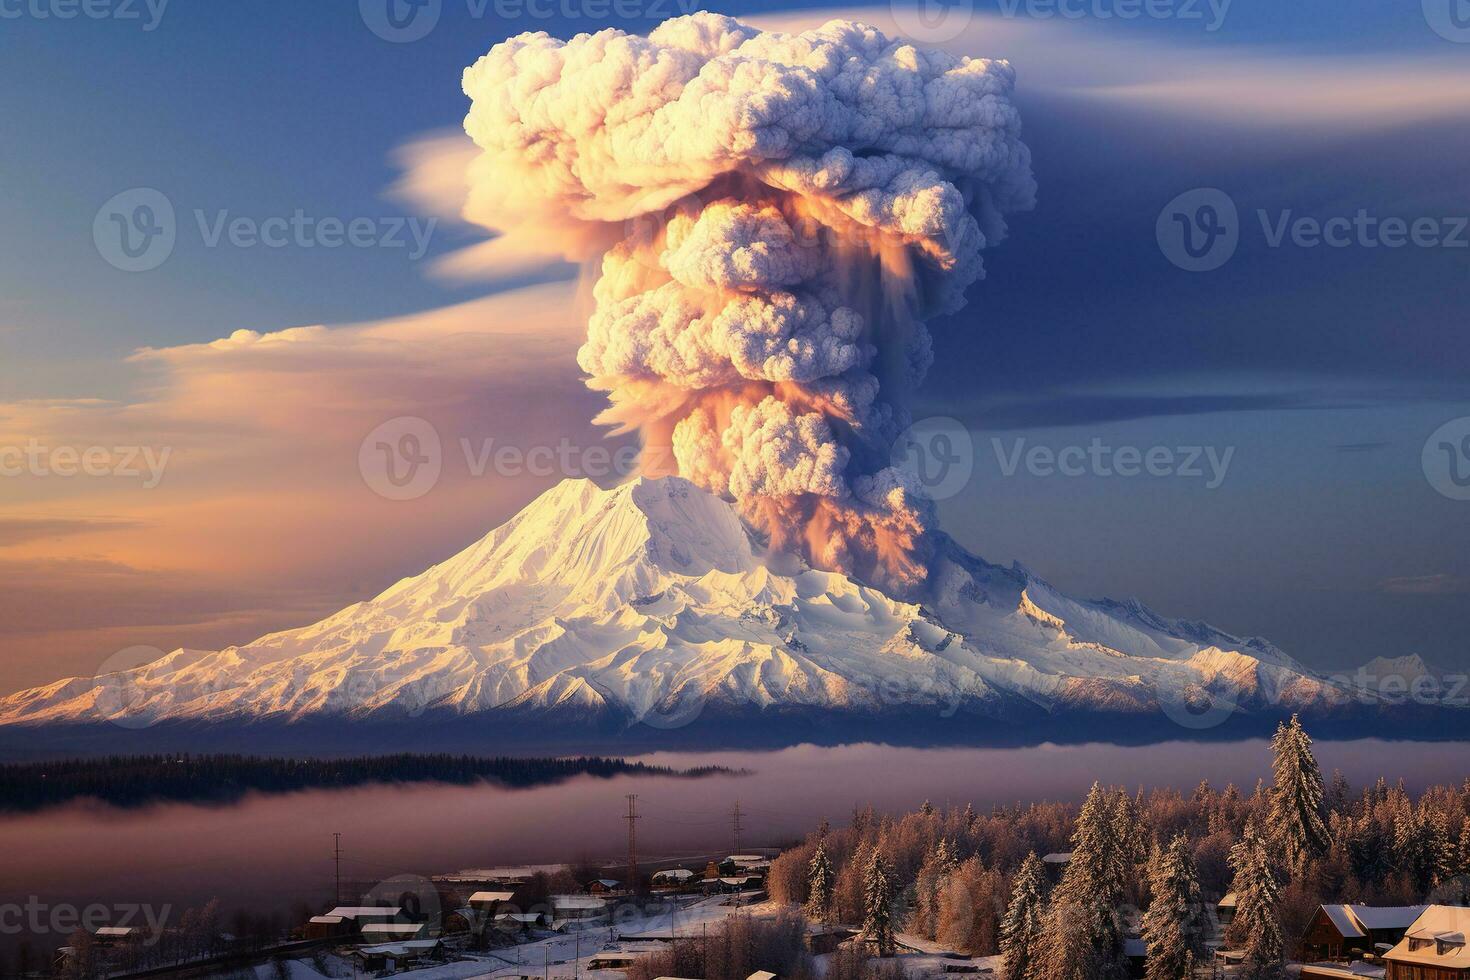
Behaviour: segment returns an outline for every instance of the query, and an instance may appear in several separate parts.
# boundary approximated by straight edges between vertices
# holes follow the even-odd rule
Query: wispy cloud
[[[413,316],[343,327],[309,326],[270,332],[240,331],[212,342],[137,351],[120,370],[133,373],[136,395],[115,400],[47,399],[0,403],[0,447],[39,446],[42,465],[3,478],[0,537],[7,561],[0,565],[0,689],[94,668],[113,642],[242,643],[261,631],[309,622],[314,615],[362,598],[473,540],[563,474],[530,469],[505,474],[486,466],[485,446],[608,445],[589,421],[600,402],[580,384],[574,356],[584,322],[571,285],[536,286]],[[389,500],[374,491],[359,468],[359,452],[369,432],[400,415],[421,418],[437,432],[442,444],[442,479],[419,500]],[[79,457],[92,447],[111,453],[140,445],[170,454],[162,480],[150,489],[140,480],[49,469],[58,449]]]
[[[1440,573],[1426,575],[1388,578],[1380,583],[1380,588],[1383,592],[1398,595],[1451,596],[1470,595],[1470,579],[1464,576]]]

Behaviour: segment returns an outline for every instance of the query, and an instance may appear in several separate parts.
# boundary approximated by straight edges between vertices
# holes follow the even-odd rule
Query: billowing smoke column
[[[862,25],[838,20],[799,34],[762,32],[723,16],[702,13],[667,21],[645,38],[610,29],[564,42],[539,33],[509,38],[465,72],[464,87],[473,102],[464,127],[483,152],[473,167],[468,216],[511,235],[555,240],[567,256],[600,263],[588,336],[578,362],[611,403],[598,421],[642,432],[646,474],[677,473],[729,499],[777,546],[799,551],[818,567],[847,571],[874,583],[902,589],[921,579],[932,506],[904,472],[889,465],[890,447],[909,421],[902,405],[933,359],[924,319],[960,308],[966,287],[982,274],[980,250],[1005,234],[1003,214],[1032,206],[1035,186],[1011,93],[1015,76],[1007,63],[920,49]]]

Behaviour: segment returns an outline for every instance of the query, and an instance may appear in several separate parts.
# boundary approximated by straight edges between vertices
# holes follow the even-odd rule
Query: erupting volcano
[[[727,17],[702,13],[667,21],[644,38],[611,29],[561,42],[542,33],[520,35],[496,46],[464,74],[472,105],[464,126],[482,152],[471,168],[468,218],[509,236],[529,236],[542,251],[551,235],[565,255],[596,269],[595,306],[578,362],[611,403],[598,421],[642,433],[644,476],[678,475],[730,501],[775,549],[797,551],[813,564],[905,593],[924,577],[932,547],[932,505],[904,472],[889,465],[891,446],[909,422],[904,403],[933,360],[925,319],[961,308],[966,288],[982,275],[981,250],[1005,235],[1005,214],[1031,207],[1036,187],[1011,94],[1015,76],[1008,63],[925,50],[861,24],[835,20],[799,35],[760,31]]]

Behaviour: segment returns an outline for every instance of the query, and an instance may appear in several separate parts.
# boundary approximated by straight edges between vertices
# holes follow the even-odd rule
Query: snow
[[[1394,907],[1379,907],[1363,905],[1348,906],[1355,918],[1366,930],[1406,929],[1420,917],[1429,907],[1425,905]]]
[[[1347,938],[1361,938],[1366,935],[1358,926],[1354,919],[1353,913],[1345,905],[1323,905],[1322,909],[1342,937]]]
[[[670,728],[711,702],[881,711],[897,708],[966,706],[1001,717],[1007,703],[1156,711],[1160,690],[1222,690],[1244,710],[1271,702],[1295,708],[1328,700],[1341,692],[1263,640],[1231,636],[1204,624],[1163,618],[1135,602],[1072,600],[1024,569],[990,565],[944,538],[920,601],[902,601],[844,575],[809,569],[787,555],[767,555],[726,502],[679,478],[641,479],[607,491],[586,480],[569,480],[548,491],[507,522],[453,557],[317,623],[216,652],[180,650],[125,674],[64,681],[0,699],[0,724],[93,721],[119,685],[150,719],[239,720],[474,712],[553,707],[590,716],[606,711]]]

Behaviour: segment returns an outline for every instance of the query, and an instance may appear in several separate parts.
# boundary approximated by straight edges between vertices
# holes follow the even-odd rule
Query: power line
[[[732,813],[733,853],[737,854],[741,854],[741,837],[742,829],[741,819],[742,815],[741,806],[738,798],[735,802]]]
[[[334,831],[334,862],[335,868],[334,887],[335,905],[340,906],[342,902],[341,895],[341,850],[340,843],[342,834]]]
[[[625,818],[628,822],[628,887],[630,892],[636,894],[638,890],[638,869],[636,851],[636,821],[639,817],[636,812],[637,794],[628,794],[626,798],[628,805],[628,812]]]

